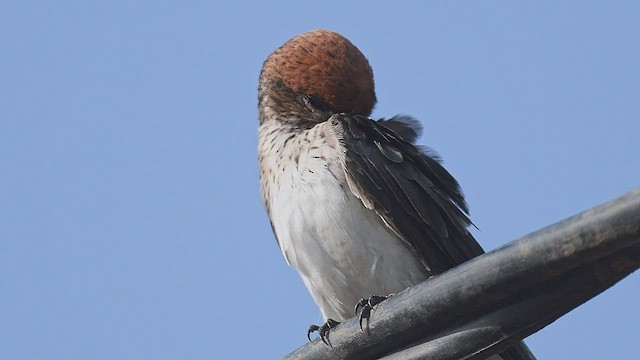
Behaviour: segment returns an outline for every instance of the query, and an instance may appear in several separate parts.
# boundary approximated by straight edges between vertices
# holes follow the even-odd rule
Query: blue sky
[[[277,358],[304,344],[307,326],[322,319],[296,273],[285,265],[260,202],[256,158],[257,129],[256,90],[260,66],[268,54],[291,36],[319,27],[342,32],[364,52],[374,69],[379,102],[373,117],[386,117],[401,113],[416,116],[426,128],[420,143],[437,149],[466,192],[473,220],[481,230],[475,234],[486,249],[492,249],[525,234],[623,194],[639,185],[640,173],[640,3],[632,1],[486,2],[437,1],[396,4],[369,2],[162,2],[73,2],[3,1],[0,7],[0,345],[1,359],[232,359]],[[540,359],[631,359],[637,357],[640,292],[637,273],[526,340]]]

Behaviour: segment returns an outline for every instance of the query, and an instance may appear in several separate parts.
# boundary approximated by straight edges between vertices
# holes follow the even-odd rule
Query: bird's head
[[[327,120],[333,113],[345,113],[355,115],[369,116],[376,102],[372,69],[364,55],[347,39],[336,32],[325,30],[314,30],[294,37],[273,52],[265,61],[260,75],[259,86],[259,110],[261,123],[271,119],[309,127]]]

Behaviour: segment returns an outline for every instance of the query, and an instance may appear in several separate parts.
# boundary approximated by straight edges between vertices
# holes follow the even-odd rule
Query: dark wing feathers
[[[483,253],[482,249],[466,228],[472,223],[467,216],[468,209],[458,183],[430,152],[411,144],[422,131],[415,120],[405,118],[375,121],[359,116],[340,115],[344,131],[344,144],[346,148],[346,171],[354,194],[360,198],[366,206],[371,207],[405,242],[419,253],[431,273],[437,274]],[[536,360],[523,342],[519,342],[499,355],[506,360]]]
[[[416,141],[422,134],[423,129],[421,124],[417,120],[410,116],[402,115],[397,115],[389,119],[382,119],[378,120],[378,123],[386,127],[402,137],[406,141],[412,143]]]
[[[346,172],[351,181],[355,183],[356,195],[366,203],[372,204],[373,208],[398,235],[419,253],[432,273],[437,274],[483,253],[482,249],[466,228],[472,223],[466,215],[467,207],[457,182],[442,166],[439,162],[406,140],[414,140],[421,131],[414,120],[410,118],[412,122],[400,121],[395,118],[376,122],[365,117],[342,115],[341,120],[344,130],[344,144],[346,148]]]

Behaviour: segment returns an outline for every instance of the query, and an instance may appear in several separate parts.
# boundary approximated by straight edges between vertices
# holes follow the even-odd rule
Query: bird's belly
[[[414,253],[391,231],[384,224],[376,213],[364,207],[359,199],[350,192],[349,188],[331,173],[315,172],[317,179],[311,183],[293,180],[289,189],[279,194],[277,202],[271,205],[278,207],[277,213],[281,215],[274,223],[283,252],[289,263],[297,270],[325,317],[340,321],[354,316],[354,306],[359,299],[373,295],[385,295],[398,292],[427,278],[427,272]]]

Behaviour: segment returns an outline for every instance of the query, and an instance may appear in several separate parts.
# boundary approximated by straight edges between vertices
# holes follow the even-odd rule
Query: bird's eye
[[[313,110],[320,111],[327,111],[328,107],[325,103],[313,96],[305,95],[302,99],[305,105]]]

